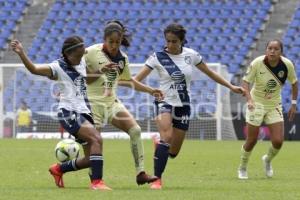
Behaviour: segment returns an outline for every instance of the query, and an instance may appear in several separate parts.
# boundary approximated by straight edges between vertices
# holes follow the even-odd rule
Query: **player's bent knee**
[[[128,132],[129,136],[133,138],[139,138],[141,135],[141,127],[138,125],[131,127]]]
[[[178,154],[170,153],[169,152],[169,157],[173,159],[176,158]]]
[[[274,148],[279,149],[280,149],[283,143],[283,141],[281,140],[274,140],[276,141],[272,141],[272,145],[273,143]]]

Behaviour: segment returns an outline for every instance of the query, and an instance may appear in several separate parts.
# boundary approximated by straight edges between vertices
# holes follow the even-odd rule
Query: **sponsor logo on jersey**
[[[76,90],[76,96],[86,96],[86,89],[85,84],[85,80],[81,75],[79,76],[74,79],[74,83]]]
[[[165,69],[172,69],[177,67],[174,65],[164,65]]]
[[[185,78],[184,74],[180,71],[176,71],[171,74],[171,78],[175,83],[176,84],[177,84],[181,83],[184,79]]]
[[[272,93],[273,93],[277,90],[273,89],[277,86],[277,82],[273,79],[272,79],[268,81],[266,85],[266,89],[264,90],[265,92],[265,98],[267,99],[271,99],[272,97]]]
[[[277,86],[277,82],[273,79],[272,79],[268,81],[266,86],[267,86],[268,89],[272,89],[276,87]]]
[[[170,85],[169,89],[180,90],[184,90],[185,86],[185,84],[175,84],[177,85],[171,84],[173,85]]]

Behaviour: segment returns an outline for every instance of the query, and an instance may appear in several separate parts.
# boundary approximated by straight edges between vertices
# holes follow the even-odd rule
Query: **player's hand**
[[[296,105],[292,105],[288,112],[288,117],[289,121],[293,121],[296,113],[297,112],[297,108]]]
[[[22,53],[24,50],[22,45],[21,42],[20,42],[17,40],[13,40],[13,42],[12,40],[10,45],[12,49],[12,50],[18,54]]]
[[[114,72],[118,71],[118,64],[116,63],[110,63],[101,68],[100,72],[103,73]]]
[[[253,111],[255,109],[255,105],[252,99],[247,101],[247,106],[249,111]]]
[[[164,95],[162,91],[159,89],[152,89],[151,93],[152,97],[153,95],[157,101],[162,101],[164,99]]]
[[[242,94],[244,97],[246,94],[245,89],[242,87],[232,85],[231,90],[232,91],[235,93]]]

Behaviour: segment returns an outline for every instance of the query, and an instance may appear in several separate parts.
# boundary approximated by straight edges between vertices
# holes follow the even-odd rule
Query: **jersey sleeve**
[[[154,52],[153,54],[149,56],[145,63],[145,65],[151,69],[154,69],[157,64],[157,60],[156,55]]]
[[[288,66],[288,74],[287,78],[290,83],[293,84],[296,82],[297,82],[297,76],[295,71],[295,67],[291,61],[287,66]]]
[[[91,61],[91,59],[92,49],[88,48],[87,47],[85,54],[84,55],[84,59],[86,63],[86,66],[89,70],[94,71],[93,68]]]
[[[193,65],[196,66],[204,61],[203,60],[203,59],[199,52],[194,51],[192,58]]]
[[[129,62],[128,57],[125,57],[125,64],[123,72],[120,74],[119,79],[120,80],[131,80],[132,76],[131,78],[131,75],[129,67]]]
[[[58,79],[59,77],[59,71],[60,67],[57,61],[55,61],[53,62],[49,64],[48,64],[52,72],[52,76],[49,78],[54,79]]]
[[[249,83],[253,83],[255,78],[256,72],[255,62],[251,62],[251,63],[248,67],[246,72],[243,78],[243,80]]]

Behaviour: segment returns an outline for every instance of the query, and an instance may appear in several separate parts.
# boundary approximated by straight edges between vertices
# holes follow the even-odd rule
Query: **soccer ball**
[[[57,144],[55,148],[55,155],[58,161],[63,162],[70,160],[71,160],[78,157],[79,156],[79,152],[80,148],[78,144],[78,143],[71,139],[64,139],[57,143]]]

